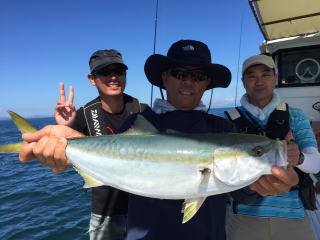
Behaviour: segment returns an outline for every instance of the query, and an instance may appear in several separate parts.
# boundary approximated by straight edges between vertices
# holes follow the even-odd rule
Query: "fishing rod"
[[[156,0],[155,18],[154,29],[154,33],[153,50],[153,54],[155,54],[156,45],[157,31],[158,12],[158,0]],[[153,98],[153,89],[154,85],[152,83],[151,85],[151,94],[150,105],[152,108]],[[164,99],[162,89],[160,88],[159,87],[162,99]]]
[[[240,25],[240,33],[239,40],[238,57],[238,61],[237,65],[238,65],[237,71],[236,84],[236,91],[235,96],[234,107],[238,106],[237,105],[238,91],[239,74],[240,64],[240,57],[241,51],[242,39],[243,23],[243,17],[244,19],[243,15],[244,17],[243,10],[242,13]]]

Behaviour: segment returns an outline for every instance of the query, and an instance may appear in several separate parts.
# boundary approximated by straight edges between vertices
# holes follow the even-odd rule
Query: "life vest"
[[[284,140],[290,130],[289,119],[288,105],[285,103],[279,103],[275,110],[271,113],[265,128],[262,128],[251,116],[249,112],[247,115],[250,119],[249,119],[240,111],[238,107],[230,111],[225,112],[226,116],[234,123],[239,133],[244,133],[251,134],[262,135],[266,136],[272,139],[277,139]]]

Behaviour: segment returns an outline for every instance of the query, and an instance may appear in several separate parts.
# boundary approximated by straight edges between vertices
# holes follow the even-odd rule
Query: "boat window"
[[[287,49],[281,50],[278,56],[278,70],[279,76],[278,83],[278,87],[300,87],[305,86],[320,85],[320,46],[310,46],[308,47],[301,48]]]

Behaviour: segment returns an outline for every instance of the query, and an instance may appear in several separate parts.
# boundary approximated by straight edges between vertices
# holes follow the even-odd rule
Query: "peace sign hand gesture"
[[[64,85],[61,81],[60,86],[60,98],[57,103],[54,114],[56,123],[59,125],[71,126],[73,123],[75,119],[76,115],[76,109],[74,105],[73,106],[74,94],[74,90],[73,86],[69,86],[69,98],[70,99],[66,100]]]

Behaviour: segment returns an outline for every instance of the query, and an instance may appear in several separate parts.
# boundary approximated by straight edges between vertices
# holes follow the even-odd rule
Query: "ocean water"
[[[71,167],[61,174],[54,174],[47,168],[41,166],[37,161],[33,161],[26,163],[20,163],[16,154],[0,154],[0,240],[7,240],[84,240],[89,239],[87,232],[89,223],[91,191],[85,192],[82,190],[83,180]],[[21,135],[10,120],[0,120],[0,145],[21,141]],[[36,118],[34,119],[26,119],[37,129],[49,124],[54,124],[54,118]],[[213,109],[209,112],[222,116],[225,109]]]
[[[89,239],[87,232],[90,212],[90,192],[82,192],[83,180],[71,167],[61,174],[54,174],[47,168],[42,167],[37,161],[22,163],[18,160],[17,154],[0,154],[0,240],[38,240],[42,239],[53,240]],[[2,120],[0,123],[0,145],[17,142],[21,140],[21,135],[10,120]],[[33,126],[40,128],[48,124],[54,124],[54,118],[39,118],[37,119],[28,119]]]

